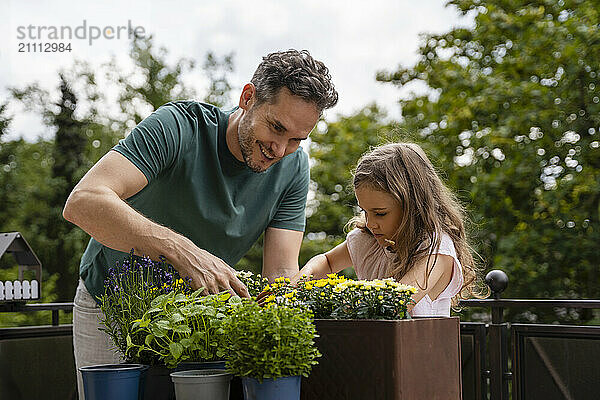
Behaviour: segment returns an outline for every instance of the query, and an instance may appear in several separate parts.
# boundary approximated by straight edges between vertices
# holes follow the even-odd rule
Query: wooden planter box
[[[349,399],[390,400],[394,399],[417,400],[426,399],[461,400],[460,326],[458,318],[431,317],[397,321],[385,320],[314,320],[319,336],[316,340],[317,347],[323,355],[308,378],[303,379],[301,390],[301,400]]]

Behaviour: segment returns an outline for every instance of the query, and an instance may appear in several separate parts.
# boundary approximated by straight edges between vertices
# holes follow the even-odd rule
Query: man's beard
[[[255,150],[256,139],[255,136],[252,122],[253,112],[249,111],[245,118],[240,123],[238,131],[238,139],[243,159],[246,165],[254,172],[258,173],[263,172],[271,166],[271,165],[264,166],[254,160],[252,156]],[[260,153],[260,148],[258,150]]]
[[[247,118],[240,122],[238,133],[238,139],[243,159],[246,165],[254,172],[263,172],[264,168],[253,160],[252,156],[254,151],[254,145],[256,141],[251,123],[248,118]],[[246,116],[251,117],[251,115]]]

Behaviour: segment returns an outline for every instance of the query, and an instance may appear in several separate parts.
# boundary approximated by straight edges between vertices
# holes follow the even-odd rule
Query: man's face
[[[302,140],[306,139],[318,120],[320,113],[314,104],[305,101],[299,97],[292,94],[287,88],[282,88],[279,93],[274,103],[265,102],[257,106],[250,106],[239,125],[238,134],[239,143],[244,161],[249,168],[255,172],[263,172],[283,158],[297,150]]]

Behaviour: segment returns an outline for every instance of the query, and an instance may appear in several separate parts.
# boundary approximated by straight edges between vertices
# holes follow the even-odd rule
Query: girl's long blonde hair
[[[459,299],[488,297],[490,289],[482,283],[480,276],[480,268],[475,262],[468,241],[464,225],[465,211],[454,195],[443,183],[421,147],[413,143],[392,143],[377,147],[361,157],[354,173],[353,185],[355,190],[364,186],[390,194],[397,200],[402,212],[399,228],[392,239],[394,243],[389,247],[396,253],[392,268],[386,275],[399,279],[405,276],[418,261],[427,256],[425,286],[436,261],[436,253],[439,249],[442,233],[447,233],[453,241],[462,269],[464,284],[459,293],[453,300],[453,306],[457,306]],[[370,233],[366,226],[364,215],[351,219],[349,224]]]

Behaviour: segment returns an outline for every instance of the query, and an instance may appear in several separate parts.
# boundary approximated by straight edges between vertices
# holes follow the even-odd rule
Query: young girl
[[[353,265],[358,279],[373,279],[390,277],[419,289],[413,298],[416,304],[408,309],[412,316],[449,316],[451,305],[457,305],[458,298],[485,297],[485,292],[481,290],[476,267],[467,242],[463,221],[464,217],[461,207],[451,192],[445,187],[424,152],[418,145],[409,143],[396,143],[381,146],[366,154],[360,159],[353,180],[356,197],[363,214],[349,222],[354,227],[344,242],[328,252],[313,257],[291,281],[296,282],[303,276],[313,275],[315,280]]]

